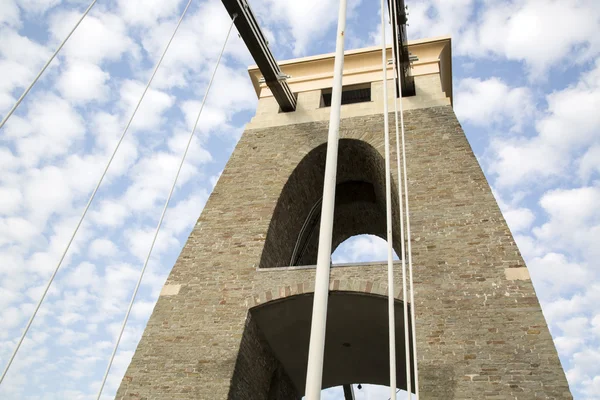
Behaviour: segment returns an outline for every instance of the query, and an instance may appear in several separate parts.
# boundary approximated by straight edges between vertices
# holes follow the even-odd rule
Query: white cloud
[[[337,247],[332,254],[333,263],[352,263],[359,262],[386,261],[388,256],[387,257],[388,246],[385,240],[373,235],[357,235],[346,240]],[[394,259],[399,259],[394,251],[393,253]]]
[[[300,56],[306,53],[312,41],[323,39],[324,34],[331,28],[337,26],[338,8],[339,2],[332,0],[306,0],[301,2],[290,0],[261,0],[256,2],[256,11],[263,21],[275,22],[286,25],[293,40],[289,40],[293,45],[293,55]],[[348,14],[351,15],[355,7],[357,7],[360,1],[350,1],[348,4]]]
[[[459,81],[456,90],[456,102],[454,108],[457,116],[460,120],[481,126],[492,126],[497,125],[510,127],[511,130],[520,131],[524,122],[533,115],[535,107],[530,90],[525,87],[511,88],[499,78],[494,77],[484,80],[476,78],[466,78]]]
[[[531,140],[517,139],[498,139],[492,140],[490,147],[493,157],[488,170],[497,176],[495,184],[500,187],[509,187],[528,184],[537,181],[546,182],[549,177],[560,175],[569,164],[563,151],[547,145],[537,138]]]
[[[104,153],[104,164],[108,161],[109,155],[113,152],[122,133],[126,125],[126,121],[121,119],[119,115],[103,112],[99,112],[94,114],[89,118],[92,122],[91,132],[93,133],[98,151]],[[126,173],[135,162],[138,156],[138,152],[139,142],[134,135],[127,134],[121,144],[118,151],[113,160],[106,177],[109,181]],[[125,117],[129,118],[130,114]]]
[[[223,109],[217,108],[205,105],[197,127],[197,134],[207,133],[217,128],[223,129],[227,123],[227,116]],[[196,120],[201,104],[201,100],[193,100],[189,101],[186,101],[181,104],[181,109],[184,113],[188,129],[191,130]]]
[[[584,289],[589,282],[593,279],[593,274],[588,270],[588,266],[570,262],[564,254],[554,253],[550,252],[541,257],[536,257],[528,261],[528,267],[533,279],[538,296],[543,300],[562,295],[568,295],[576,291]]]
[[[203,80],[208,79],[214,67],[215,62],[222,47],[231,19],[220,1],[211,0],[202,3],[194,12],[190,9],[174,39],[155,79],[155,87],[161,89],[173,87],[182,87],[192,84],[199,83],[199,78]],[[143,47],[149,53],[152,60],[157,60],[162,52],[176,25],[176,21],[172,19],[160,23],[152,29],[147,31],[142,38]],[[251,64],[252,60],[242,40],[237,35],[234,27],[226,47],[225,55],[238,60],[243,60],[245,65]],[[204,93],[201,89],[196,93]]]
[[[23,314],[15,307],[4,308],[0,313],[1,317],[0,319],[3,321],[3,326],[7,329],[14,328],[20,325],[23,319]]]
[[[511,209],[503,213],[504,216],[512,232],[514,233],[528,229],[534,221],[535,216],[531,210],[526,208],[518,208],[516,209]]]
[[[0,245],[12,244],[31,240],[36,235],[40,233],[33,224],[27,220],[19,217],[0,218]]]
[[[3,12],[0,12],[0,24],[6,24],[10,26],[18,26],[20,23],[20,12],[15,0],[5,0],[0,8]]]
[[[544,245],[535,238],[531,236],[517,233],[518,234],[512,234],[524,259],[529,260],[535,257],[541,256],[547,252],[547,250]]]
[[[3,133],[14,141],[21,163],[27,166],[35,166],[42,160],[46,160],[66,154],[74,144],[83,139],[85,132],[84,122],[79,114],[73,109],[69,103],[55,95],[48,93],[41,93],[33,97],[32,102],[28,109],[27,115],[23,118],[14,115],[3,128]]]
[[[184,200],[180,201],[167,211],[164,228],[173,234],[178,235],[190,230],[195,224],[201,212],[208,197],[208,193],[204,190],[199,193],[191,196],[190,196]]]
[[[19,6],[25,10],[25,11],[30,12],[41,14],[54,7],[60,3],[60,0],[17,0]]]
[[[61,169],[55,166],[48,166],[41,169],[32,170],[28,181],[25,186],[25,203],[29,210],[36,220],[44,221],[51,215],[71,207],[73,199],[73,193],[66,178]]]
[[[155,301],[139,301],[134,304],[132,311],[132,315],[134,318],[146,321],[150,316],[153,310],[155,305]]]
[[[106,100],[109,92],[107,82],[111,76],[95,64],[83,62],[74,62],[68,64],[67,68],[62,74],[57,83],[57,87],[63,96],[76,103],[84,103],[94,100],[102,102]]]
[[[474,24],[465,32],[466,40],[457,47],[467,54],[480,55],[490,53],[503,56],[509,59],[524,61],[530,66],[533,79],[538,74],[543,72],[551,65],[560,60],[571,62],[587,60],[600,49],[600,42],[595,34],[600,14],[600,8],[595,1],[520,0],[509,3],[500,2],[489,3],[478,24]],[[556,21],[561,21],[561,29],[557,29]]]
[[[4,176],[0,177],[0,181],[5,180],[7,175],[8,171],[15,169],[19,166],[19,161],[18,159],[9,148],[4,147],[0,147],[0,169],[6,172]]]
[[[186,162],[196,165],[206,163],[213,161],[212,155],[200,144],[201,139],[197,138],[202,134],[197,129],[192,140],[186,156]],[[176,131],[174,135],[168,140],[168,148],[173,154],[182,157],[189,140],[190,132],[186,131]]]
[[[564,190],[559,189],[547,192],[540,200],[541,207],[549,214],[549,221],[533,229],[535,236],[546,243],[553,243],[554,248],[561,249],[583,256],[590,260],[596,259],[600,254],[600,248],[597,244],[597,239],[600,235],[600,210],[598,206],[600,202],[600,188],[594,187],[584,187],[576,189]]]
[[[29,85],[42,66],[50,56],[50,51],[45,47],[37,43],[26,37],[19,35],[15,30],[0,28],[0,58],[0,74],[3,78],[0,81],[0,112],[6,111],[13,106],[16,101],[13,91],[18,88],[24,88]],[[2,7],[1,11],[5,11]]]
[[[598,382],[600,375],[600,349],[587,348],[578,352],[573,355],[574,367],[567,371],[567,376],[570,382],[576,383],[581,383],[587,395],[592,396],[588,399],[594,399],[598,392],[591,391],[592,389],[598,387]]]
[[[138,47],[128,34],[127,28],[123,20],[116,15],[95,9],[82,22],[64,47],[61,55],[71,61],[78,60],[95,64],[99,64],[106,60],[115,61],[120,60],[124,54],[134,58],[138,56]],[[79,11],[61,11],[54,12],[50,17],[50,32],[57,42],[63,40],[81,16]]]
[[[0,186],[0,214],[5,214],[5,215],[17,212],[20,208],[23,197],[19,189],[8,187],[4,187]]]
[[[88,262],[80,263],[76,268],[70,270],[69,275],[63,280],[68,286],[78,288],[84,287],[91,286],[97,283],[98,281],[97,269],[95,265]]]
[[[163,152],[158,152],[140,160],[136,166],[132,168],[131,175],[132,183],[128,188],[124,195],[123,200],[128,208],[137,212],[143,212],[152,211],[156,206],[164,204],[174,179],[181,160],[181,154],[174,154]],[[183,166],[177,182],[178,188],[184,185],[191,177],[197,173],[198,169],[187,161]]]
[[[114,257],[118,253],[118,249],[116,245],[111,240],[104,238],[99,239],[95,239],[91,244],[89,250],[90,257],[94,259],[98,258],[109,259]]]
[[[449,1],[439,0],[427,0],[411,3],[407,3],[409,10],[408,22],[411,28],[407,30],[411,38],[419,38],[432,37],[451,34],[454,38],[460,37],[460,33],[465,29],[471,16],[474,12],[474,0],[453,0]]]
[[[159,19],[168,18],[174,16],[179,8],[182,0],[167,1],[161,0],[118,0],[118,5],[122,16],[128,23],[153,26]]]
[[[130,249],[131,254],[138,258],[139,261],[145,261],[155,233],[155,228],[151,227],[144,227],[146,228],[134,229],[130,229],[126,231],[125,236]],[[152,257],[156,258],[166,251],[172,246],[177,246],[179,243],[175,237],[169,232],[161,230],[158,236],[152,251]]]
[[[592,175],[596,174],[600,175],[600,145],[597,144],[589,148],[585,153],[580,159],[578,163],[579,165],[579,169],[578,173],[583,182],[587,182]]]
[[[416,38],[430,37],[450,34],[453,38],[456,54],[480,58],[491,58],[522,61],[527,65],[530,78],[536,80],[543,76],[548,69],[560,61],[567,65],[592,60],[600,50],[600,38],[596,34],[600,12],[599,2],[592,0],[519,0],[475,3],[471,0],[423,0],[410,5],[409,21],[410,25],[409,34]],[[556,21],[560,21],[561,28],[557,30]]]
[[[499,138],[492,140],[489,171],[497,175],[496,184],[503,187],[532,184],[537,180],[557,177],[569,173],[570,166],[576,163],[572,158],[578,150],[597,142],[600,138],[600,115],[597,111],[600,107],[600,60],[592,69],[583,74],[577,83],[563,90],[552,93],[547,96],[548,107],[545,113],[536,123],[537,136],[525,138]],[[588,174],[593,173],[593,161],[584,158],[580,163]]]
[[[561,91],[555,92],[547,96],[548,107],[546,116],[537,123],[537,129],[544,141],[551,145],[566,150],[574,149],[587,145],[592,141],[600,138],[600,115],[598,111],[600,107],[600,58],[596,63],[594,68],[583,75],[577,84]]]
[[[147,92],[140,106],[132,123],[131,128],[139,130],[157,130],[161,126],[165,119],[164,114],[174,103],[174,98],[165,92],[150,88]],[[121,103],[125,115],[130,116],[135,108],[145,88],[145,83],[131,80],[126,80],[121,86],[120,91]]]
[[[105,199],[101,201],[97,207],[97,210],[91,211],[90,216],[94,223],[103,226],[117,227],[123,225],[130,212],[124,205],[117,201]]]

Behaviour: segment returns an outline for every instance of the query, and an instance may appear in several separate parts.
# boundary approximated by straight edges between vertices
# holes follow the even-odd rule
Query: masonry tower
[[[300,399],[304,391],[318,233],[332,77],[333,55],[323,55],[280,62],[292,92],[298,96],[294,112],[282,112],[256,67],[248,71],[259,99],[256,114],[248,125],[167,280],[116,398],[120,399]],[[525,265],[452,108],[451,39],[446,37],[409,42],[409,50],[416,58],[412,66],[415,94],[404,98],[415,279],[416,334],[421,399],[570,399],[568,385]],[[383,98],[380,48],[346,51],[333,240],[333,249],[351,236],[368,233],[385,238],[384,157],[382,102],[398,101],[390,78],[387,100]],[[387,331],[386,266],[382,264],[334,265],[331,273],[323,388],[352,383],[389,384]],[[404,321],[401,306],[396,307],[397,387],[406,388],[404,364]],[[398,215],[394,215],[394,249],[400,254]],[[398,273],[396,288],[402,287]]]

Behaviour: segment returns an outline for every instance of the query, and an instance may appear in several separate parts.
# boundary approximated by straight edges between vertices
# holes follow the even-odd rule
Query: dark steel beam
[[[282,111],[294,111],[296,108],[296,98],[289,88],[284,76],[268,46],[268,44],[249,5],[246,0],[222,0],[222,1],[230,16],[238,15],[234,23],[239,33],[264,77],[265,82],[272,92]]]
[[[400,62],[400,71],[398,71],[398,83],[401,83],[403,97],[415,95],[415,89],[414,78],[411,74],[410,69],[410,63],[408,47],[408,42],[406,30],[407,15],[404,0],[396,0],[397,21],[398,25],[396,27],[392,17],[392,23],[393,45],[397,56]],[[390,15],[392,14],[393,4],[393,0],[388,0],[388,6],[390,11]],[[399,91],[397,85],[396,92],[397,96]]]
[[[343,387],[344,394],[345,400],[355,400],[354,392],[353,387],[351,384],[344,384]]]

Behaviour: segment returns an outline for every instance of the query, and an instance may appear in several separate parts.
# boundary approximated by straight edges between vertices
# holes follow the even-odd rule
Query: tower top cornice
[[[411,73],[414,77],[427,75],[439,74],[443,91],[453,103],[451,36],[442,36],[432,38],[413,40],[408,42],[409,51],[413,60],[411,64]],[[327,53],[280,61],[279,65],[284,75],[288,76],[287,81],[293,93],[298,93],[331,87],[333,76],[334,53]],[[378,45],[357,49],[345,50],[344,71],[344,85],[353,85],[373,82],[381,79],[381,49]],[[262,76],[257,66],[252,64],[248,69],[251,80],[258,98],[273,96],[265,83],[261,81]],[[392,58],[391,44],[388,48],[389,59]],[[388,68],[389,74],[393,74],[391,62]]]

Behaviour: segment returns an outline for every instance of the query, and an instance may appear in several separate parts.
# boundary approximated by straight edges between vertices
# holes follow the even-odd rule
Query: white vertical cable
[[[390,149],[389,136],[389,124],[387,86],[388,82],[387,75],[387,52],[385,34],[386,27],[385,20],[385,1],[381,0],[381,4],[382,64],[383,101],[385,156],[386,204],[386,219],[388,252],[388,309],[389,331],[389,354],[390,376],[390,400],[396,400],[397,387],[396,380],[396,358],[395,335],[395,316],[394,305],[395,297],[394,292],[393,247],[392,224],[391,183]]]
[[[403,295],[404,332],[405,344],[405,362],[407,385],[407,392],[410,399],[412,386],[411,377],[411,368],[410,355],[411,351],[410,344],[408,308],[406,270],[406,258],[405,243],[403,197],[401,163],[399,128],[397,101],[395,95],[396,86],[397,82],[396,73],[399,73],[396,64],[395,43],[392,43],[392,49],[394,69],[394,101],[395,123],[397,168],[398,182],[398,196],[400,220],[401,251],[402,259],[402,273]],[[395,14],[392,9],[392,24],[394,27],[396,23]],[[393,0],[392,8],[395,9],[397,0]]]
[[[403,114],[402,85],[402,80],[398,78],[398,83],[400,91],[400,95],[399,99],[400,109],[401,139],[402,143],[403,175],[406,216],[406,226],[407,246],[409,273],[409,282],[410,300],[411,306],[410,311],[411,321],[413,360],[413,368],[415,380],[415,389],[416,399],[419,400],[418,358],[417,355],[415,313],[415,308],[413,279],[412,266],[412,249],[411,242],[410,219],[408,191],[408,186],[405,141],[405,130]],[[394,6],[394,20],[397,27],[397,10]],[[399,59],[396,60],[399,77],[401,72]]]
[[[0,130],[23,100],[37,82],[41,76],[56,56],[66,43],[95,4],[98,0],[93,0],[75,25],[49,59],[38,74],[33,81],[22,94],[15,104],[0,123]]]
[[[309,348],[305,394],[306,400],[320,400],[322,381],[328,299],[329,291],[329,280],[331,256],[331,246],[333,227],[338,149],[344,57],[344,40],[345,36],[347,0],[340,0],[339,7],[333,82],[326,160],[320,228],[312,315]]]
[[[173,39],[181,24],[182,20],[188,9],[192,0],[189,0],[180,18],[178,23],[165,48],[137,104],[108,161],[98,182],[91,195],[62,255],[45,288],[40,299],[37,304],[32,315],[29,320],[0,378],[0,385],[7,373],[30,327],[37,314],[38,311],[45,298],[52,283],[55,278],[78,231],[96,195],[98,190],[101,185],[116,154],[127,133],[130,126],[155,76]]]
[[[186,147],[181,159],[179,166],[168,196],[166,200],[154,234],[152,242],[133,293],[116,342],[98,393],[97,399],[100,399],[104,386],[108,376],[125,328],[137,294],[154,247],[167,210],[172,196],[174,192],[178,178],[182,169],[203,109],[223,54],[235,20],[238,14],[234,14],[233,18],[227,33],[225,40],[206,90],[206,92],[193,127],[190,133]]]

